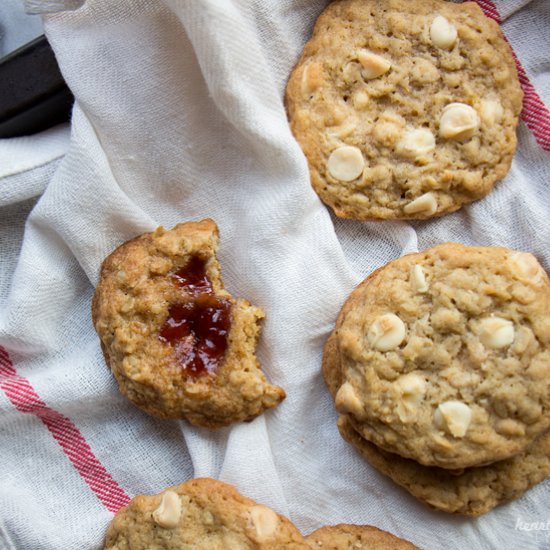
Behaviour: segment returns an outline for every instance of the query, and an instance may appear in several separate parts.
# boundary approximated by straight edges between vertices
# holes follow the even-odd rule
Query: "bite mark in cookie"
[[[286,395],[281,388],[268,383],[254,353],[264,312],[243,299],[234,299],[224,288],[216,255],[218,244],[218,228],[212,220],[180,224],[168,231],[161,228],[138,237],[120,246],[104,261],[92,305],[93,322],[100,339],[105,358],[119,384],[121,392],[147,413],[164,418],[184,418],[197,425],[214,428],[252,419],[267,409],[276,406]]]

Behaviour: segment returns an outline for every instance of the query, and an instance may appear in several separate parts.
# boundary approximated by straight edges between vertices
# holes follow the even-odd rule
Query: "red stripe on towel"
[[[79,430],[69,418],[50,408],[40,398],[28,380],[18,374],[12,363],[6,350],[0,345],[0,387],[13,405],[20,412],[33,415],[40,419],[53,436],[77,471],[97,497],[109,511],[115,513],[122,507],[128,504],[130,498],[112,477],[97,458]]]
[[[526,72],[514,51],[512,51],[516,64],[520,83],[524,93],[523,108],[521,117],[533,134],[539,145],[546,151],[550,152],[550,111],[543,102],[530,80]],[[493,19],[500,24],[502,20],[496,6],[492,0],[475,0],[482,9],[487,17]]]
[[[492,18],[500,24],[501,20],[500,15],[496,6],[491,0],[475,0],[482,9],[487,17]]]

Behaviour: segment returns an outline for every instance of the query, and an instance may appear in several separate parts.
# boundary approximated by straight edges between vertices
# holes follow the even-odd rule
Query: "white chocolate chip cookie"
[[[416,546],[411,543],[392,534],[369,525],[362,525],[340,524],[322,527],[307,536],[306,541],[312,549],[324,550],[420,550]]]
[[[499,505],[520,497],[528,489],[540,482],[550,474],[550,432],[544,433],[522,452],[510,458],[492,463],[488,465],[455,471],[421,465],[414,461],[383,450],[362,437],[353,427],[347,416],[341,416],[338,421],[338,427],[343,438],[355,447],[371,465],[431,507],[445,512],[473,516],[478,516],[487,512]]]
[[[287,85],[286,104],[292,130],[308,161],[312,185],[322,200],[341,217],[359,219],[425,219],[451,212],[488,194],[496,183],[508,172],[516,144],[516,128],[523,98],[512,54],[496,22],[485,17],[479,6],[473,2],[457,3],[433,0],[338,0],[330,3],[320,16]]]
[[[147,550],[152,548],[166,550],[178,550],[182,548],[193,548],[197,550],[262,549],[287,548],[291,550],[305,550],[309,548],[299,531],[288,519],[242,495],[233,486],[208,478],[198,478],[168,489],[159,495],[146,496],[142,495],[135,497],[130,504],[118,512],[108,528],[104,550]]]
[[[395,260],[375,272],[352,293],[343,308],[325,349],[323,371],[339,412],[346,415],[354,429],[363,437],[383,449],[414,460],[423,465],[451,469],[479,466],[508,458],[522,451],[550,426],[550,280],[533,255],[498,247],[471,247],[449,243]]]

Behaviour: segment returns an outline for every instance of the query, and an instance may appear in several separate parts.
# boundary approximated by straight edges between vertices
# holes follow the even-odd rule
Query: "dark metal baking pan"
[[[61,74],[54,54],[45,36],[41,36],[0,59],[0,138],[16,137],[33,134],[69,120],[74,98],[67,87]]]

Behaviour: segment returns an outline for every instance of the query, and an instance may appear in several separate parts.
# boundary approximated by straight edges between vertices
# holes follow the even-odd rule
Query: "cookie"
[[[305,550],[309,548],[299,531],[288,519],[242,495],[233,486],[208,478],[198,478],[168,489],[157,495],[136,497],[116,514],[108,528],[104,550],[147,550],[151,548],[166,550],[188,548],[200,550],[277,549]]]
[[[184,418],[195,425],[215,428],[252,419],[267,409],[276,406],[286,395],[281,388],[268,383],[254,354],[264,312],[243,299],[234,299],[224,288],[216,253],[219,241],[218,228],[211,219],[198,222],[181,223],[169,231],[161,228],[124,243],[104,260],[92,305],[93,322],[100,339],[105,358],[119,385],[121,392],[145,412],[161,418]]]
[[[527,449],[513,457],[484,466],[467,468],[461,472],[451,471],[436,467],[423,466],[414,461],[386,451],[366,440],[354,429],[347,416],[341,415],[338,421],[338,427],[343,438],[354,446],[368,461],[375,468],[431,507],[446,512],[478,517],[497,506],[521,497],[525,491],[540,482],[550,474],[550,433],[543,434]]]
[[[448,243],[391,262],[376,272],[353,291],[342,310],[324,351],[323,372],[339,412],[348,415],[352,425],[362,436],[384,449],[428,466],[455,469],[479,466],[508,458],[522,451],[550,426],[550,280],[533,255],[498,247],[471,247]]]
[[[366,525],[358,525],[341,524],[333,526],[326,526],[317,530],[306,537],[306,541],[313,549],[334,550],[357,550],[361,549],[370,550],[418,550],[418,547],[407,541],[399,538],[387,532],[372,526]]]
[[[425,219],[451,212],[488,194],[496,183],[508,172],[516,146],[516,128],[523,98],[513,57],[497,23],[485,17],[475,2],[457,3],[439,0],[339,0],[330,3],[320,16],[287,85],[285,101],[292,131],[308,161],[312,186],[322,200],[340,217],[359,219]]]

